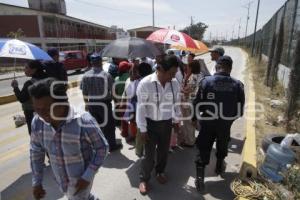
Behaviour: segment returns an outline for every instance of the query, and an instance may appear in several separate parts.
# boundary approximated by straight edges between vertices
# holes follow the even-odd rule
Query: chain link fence
[[[288,0],[273,16],[261,29],[256,32],[256,40],[254,46],[254,50],[255,55],[259,55],[260,53],[267,57],[272,54],[273,48],[272,43],[278,43],[278,40],[282,40],[282,52],[280,58],[280,63],[289,68],[293,59],[293,55],[296,46],[297,34],[300,30],[300,6],[297,0]],[[242,38],[231,41],[231,44],[244,46],[252,49],[252,45],[254,34],[252,34],[245,38]],[[280,34],[281,24],[283,24],[283,38],[278,38],[279,32]],[[275,36],[275,41],[273,40]]]
[[[287,114],[288,119],[297,109],[297,100],[299,107],[300,86],[300,41],[300,0],[287,0],[285,3],[262,28],[255,33],[255,42],[254,39],[254,34],[250,35],[245,38],[236,39],[230,42],[231,45],[242,46],[253,50],[253,56],[259,56],[259,61],[263,60],[267,62],[265,84],[272,89],[278,81],[285,87],[288,103]]]

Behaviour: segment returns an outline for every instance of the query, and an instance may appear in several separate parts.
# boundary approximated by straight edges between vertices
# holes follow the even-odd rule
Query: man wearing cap
[[[216,47],[214,48],[209,51],[211,54],[210,53],[211,57],[211,60],[217,62],[218,59],[225,54],[225,52],[224,48],[220,47]],[[216,71],[216,67],[213,67],[211,74],[214,74]]]
[[[217,72],[212,76],[207,76],[201,81],[194,104],[195,113],[194,120],[199,120],[201,127],[196,143],[199,150],[199,154],[196,161],[197,174],[195,183],[198,190],[203,192],[204,188],[204,174],[205,166],[209,164],[210,159],[210,155],[214,141],[216,140],[216,153],[217,161],[215,171],[217,175],[221,175],[225,170],[225,164],[224,160],[228,152],[228,146],[231,126],[234,121],[243,115],[243,109],[245,100],[244,87],[242,82],[231,77],[230,75],[232,67],[232,59],[228,56],[221,56],[217,62],[216,68]]]
[[[114,81],[110,74],[106,73],[102,68],[102,58],[98,54],[94,54],[90,56],[91,60],[92,69],[86,72],[83,76],[82,81],[80,87],[86,104],[86,108],[97,121],[104,135],[107,140],[109,145],[110,151],[113,151],[121,148],[123,144],[117,144],[115,134],[115,121],[113,117],[112,110],[112,88]]]
[[[55,78],[60,81],[68,81],[67,73],[62,63],[60,62],[59,61],[59,50],[56,48],[51,48],[46,52],[48,53],[51,58],[52,56],[53,61],[48,61],[44,63],[45,70],[48,76],[51,77]]]
[[[108,72],[112,77],[113,78],[115,79],[118,75],[118,66],[121,60],[118,58],[112,58],[112,62],[110,64],[108,68]]]

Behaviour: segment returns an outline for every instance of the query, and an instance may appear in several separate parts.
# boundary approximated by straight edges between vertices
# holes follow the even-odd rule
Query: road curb
[[[247,102],[246,100],[247,106],[247,107],[245,111],[246,125],[246,136],[242,154],[242,163],[240,171],[240,178],[243,180],[251,178],[256,178],[257,176],[257,170],[256,149],[256,128],[255,130],[256,113],[255,92],[253,82],[252,76],[253,76],[251,72],[249,71],[247,79],[246,79],[248,91]]]
[[[20,76],[11,77],[0,79],[0,81],[11,80],[15,78],[19,78],[26,77],[25,75],[18,75]]]
[[[15,95],[14,94],[10,94],[8,95],[0,96],[0,105],[2,105],[10,103],[17,101],[17,99]],[[72,81],[74,82],[70,82],[68,85],[68,88],[73,88],[78,86],[79,85],[79,81]]]
[[[15,102],[17,99],[15,95],[14,94],[10,94],[10,95],[1,96],[0,99],[0,105],[3,105],[8,103]]]

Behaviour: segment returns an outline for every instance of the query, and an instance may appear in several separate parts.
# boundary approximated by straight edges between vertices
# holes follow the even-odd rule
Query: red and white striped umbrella
[[[160,43],[183,46],[187,48],[198,49],[198,46],[190,36],[186,34],[175,30],[165,29],[161,29],[152,33],[147,39],[148,40]]]

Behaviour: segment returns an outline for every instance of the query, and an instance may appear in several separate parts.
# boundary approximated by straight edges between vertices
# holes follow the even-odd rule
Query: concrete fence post
[[[300,88],[299,90],[300,80],[300,35],[300,31],[298,31],[297,34],[297,40],[291,67],[291,70],[289,80],[289,85],[287,93],[287,101],[288,99],[286,112],[285,114],[288,121],[287,125],[287,129],[289,127],[289,123],[297,110],[297,99],[299,98]]]
[[[268,57],[268,62],[266,75],[265,80],[265,84],[266,86],[270,86],[269,77],[270,77],[271,69],[272,64],[274,55],[274,50],[276,42],[276,33],[274,32],[272,37],[271,44]]]
[[[272,89],[274,88],[277,78],[277,76],[278,66],[280,62],[283,49],[283,45],[284,29],[284,14],[281,20],[279,31],[277,40],[275,49],[275,53],[273,61],[271,66],[269,80],[269,84],[268,84],[271,88]]]

